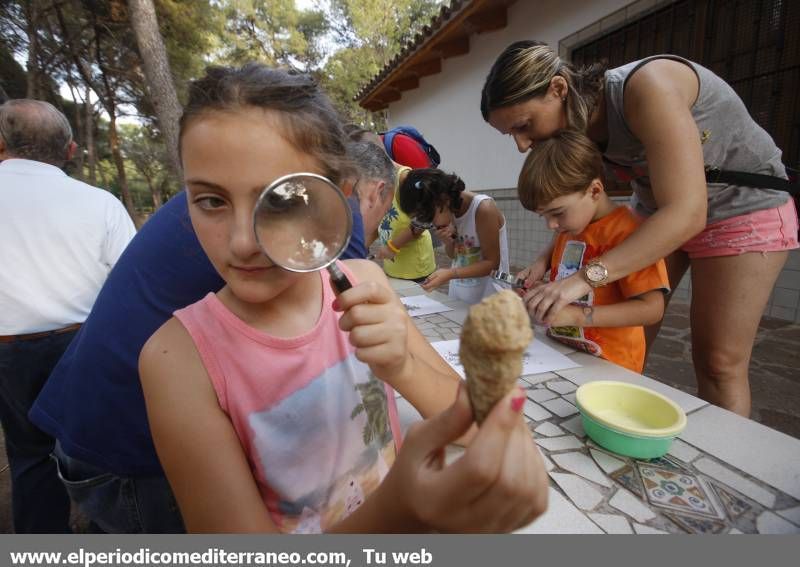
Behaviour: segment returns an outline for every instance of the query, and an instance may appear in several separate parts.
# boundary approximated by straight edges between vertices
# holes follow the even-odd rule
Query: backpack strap
[[[396,129],[393,129],[388,131],[383,134],[383,142],[385,151],[389,157],[393,159],[394,155],[392,149],[393,142],[396,135],[398,133]]]
[[[800,181],[798,181],[797,172],[786,167],[789,180],[773,176],[746,172],[723,170],[713,167],[707,166],[705,170],[705,175],[707,183],[722,183],[757,188],[765,188],[785,191],[794,196],[800,195]]]

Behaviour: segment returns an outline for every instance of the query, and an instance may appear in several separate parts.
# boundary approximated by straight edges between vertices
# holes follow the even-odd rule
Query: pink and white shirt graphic
[[[193,338],[217,395],[221,407],[229,416],[247,456],[260,491],[272,519],[282,532],[317,533],[324,531],[354,511],[381,482],[395,458],[400,432],[393,390],[374,376],[368,366],[357,360],[347,335],[338,328],[339,314],[329,308],[334,297],[327,275],[321,275],[324,291],[320,318],[314,328],[304,335],[287,339],[268,335],[249,326],[231,312],[212,294],[175,314]],[[353,282],[353,275],[340,262],[340,266]]]

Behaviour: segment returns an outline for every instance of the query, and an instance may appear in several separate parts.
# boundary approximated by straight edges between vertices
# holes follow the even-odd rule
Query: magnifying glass
[[[410,224],[411,228],[421,231],[426,230],[432,230],[436,227],[433,222],[429,222],[421,221],[416,218],[411,218]]]
[[[325,177],[311,173],[295,173],[278,178],[263,190],[256,203],[253,215],[255,237],[263,253],[275,264],[288,271],[304,273],[327,268],[335,288],[340,294],[353,286],[335,263],[349,243],[352,227],[352,212],[344,195],[338,187]]]

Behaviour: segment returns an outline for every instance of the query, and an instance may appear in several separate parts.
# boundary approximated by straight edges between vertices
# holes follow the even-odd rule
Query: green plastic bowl
[[[686,425],[686,415],[676,403],[651,389],[628,383],[613,381],[593,381],[580,386],[576,393],[577,406],[582,416],[583,427],[589,437],[599,445],[615,453],[639,459],[650,459],[660,457],[667,453],[674,438],[682,432]]]

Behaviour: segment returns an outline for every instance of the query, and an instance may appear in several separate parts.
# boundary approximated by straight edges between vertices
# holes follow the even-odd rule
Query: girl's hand
[[[374,257],[381,260],[394,258],[395,253],[388,248],[389,247],[385,245],[381,246],[375,254]]]
[[[384,482],[389,494],[394,494],[397,503],[414,524],[443,532],[508,532],[528,524],[545,511],[547,504],[548,486],[547,475],[538,450],[520,413],[526,396],[517,388],[498,402],[472,439],[461,457],[446,466],[444,459],[444,448],[469,429],[474,420],[465,388],[461,387],[454,404],[443,413],[410,427],[396,460]]]
[[[529,314],[537,324],[552,324],[557,314],[566,306],[587,294],[592,289],[583,279],[580,274],[576,273],[570,277],[552,282],[535,286],[526,292],[523,298]]]
[[[456,233],[455,227],[451,224],[445,226],[436,228],[436,233],[438,238],[445,244],[452,244],[454,241]]]
[[[447,283],[453,278],[452,269],[438,269],[419,285],[427,292],[433,291],[434,289]]]
[[[348,333],[350,342],[356,348],[355,355],[361,361],[369,365],[374,374],[392,386],[394,377],[402,376],[407,364],[411,364],[411,358],[408,354],[408,315],[404,306],[390,289],[373,281],[365,281],[339,295],[333,304],[333,309],[343,313],[339,323],[339,328]]]
[[[517,279],[525,279],[524,288],[528,289],[534,286],[535,283],[542,280],[548,268],[548,261],[539,258],[526,268],[521,271],[517,274]]]

